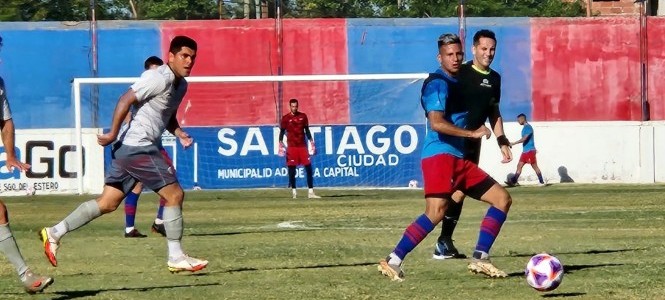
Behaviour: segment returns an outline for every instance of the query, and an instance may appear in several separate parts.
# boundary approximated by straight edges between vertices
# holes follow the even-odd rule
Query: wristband
[[[510,143],[508,139],[507,139],[505,135],[502,135],[497,137],[497,142],[499,146],[509,146],[510,148]]]

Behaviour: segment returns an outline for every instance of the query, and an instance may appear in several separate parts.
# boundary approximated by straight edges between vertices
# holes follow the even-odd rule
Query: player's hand
[[[512,161],[512,152],[510,147],[506,145],[504,145],[500,147],[503,159],[500,161],[503,163],[508,163]]]
[[[472,136],[472,138],[480,138],[484,137],[487,139],[489,139],[491,135],[491,131],[484,125],[481,125],[477,130],[473,131]]]
[[[316,150],[315,143],[312,139],[312,141],[309,141],[309,150],[308,148],[309,155],[314,155],[316,154]]]
[[[115,141],[117,137],[109,132],[109,133],[97,135],[98,144],[102,146],[106,146],[109,145]]]
[[[278,156],[282,157],[286,156],[285,155],[286,150],[284,144],[280,142],[279,144],[278,155]]]
[[[192,145],[194,140],[188,133],[182,130],[181,129],[178,133],[178,137],[180,142],[182,146],[186,149]]]
[[[19,169],[20,172],[23,172],[31,168],[31,165],[27,164],[28,163],[23,163],[19,161],[14,158],[7,158],[6,162],[6,166],[9,171],[12,172],[15,168]]]

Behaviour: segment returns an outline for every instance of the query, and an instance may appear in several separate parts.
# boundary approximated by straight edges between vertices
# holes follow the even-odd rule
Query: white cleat
[[[195,258],[185,255],[184,255],[172,261],[169,258],[168,265],[168,270],[172,273],[176,273],[184,271],[193,272],[199,271],[203,269],[207,266],[208,262],[207,260],[203,260]]]
[[[308,198],[311,199],[320,199],[321,197],[312,192],[311,192],[309,193],[308,194]]]

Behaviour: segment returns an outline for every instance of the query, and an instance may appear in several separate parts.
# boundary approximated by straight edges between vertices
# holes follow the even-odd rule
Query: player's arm
[[[511,145],[515,145],[520,144],[528,140],[532,134],[533,133],[528,133],[526,134],[520,139],[516,141],[511,143]]]
[[[484,125],[474,131],[469,130],[458,127],[445,119],[445,108],[448,95],[448,91],[447,84],[441,80],[433,80],[425,87],[422,98],[422,105],[425,110],[432,129],[438,133],[453,136],[471,138],[480,138],[484,136],[489,137],[490,132]]]
[[[107,133],[102,135],[98,135],[98,143],[103,146],[109,145],[116,140],[123,122],[126,118],[131,106],[138,101],[136,94],[134,90],[130,88],[120,97],[117,103],[113,114],[110,131]]]
[[[2,140],[5,149],[6,157],[6,165],[10,171],[15,167],[22,171],[24,171],[30,168],[30,165],[17,161],[16,157],[15,148],[15,127],[12,119],[11,118],[7,120],[2,120],[0,123],[1,128]]]
[[[169,120],[166,126],[167,131],[168,131],[172,134],[179,139],[184,148],[187,148],[192,145],[193,139],[188,133],[181,128],[178,121],[175,112]]]
[[[512,161],[512,153],[510,149],[512,145],[508,139],[505,135],[503,124],[503,120],[500,111],[501,82],[501,78],[497,75],[498,79],[496,85],[493,90],[493,100],[490,107],[489,118],[490,124],[495,135],[502,154],[502,163],[507,163]]]

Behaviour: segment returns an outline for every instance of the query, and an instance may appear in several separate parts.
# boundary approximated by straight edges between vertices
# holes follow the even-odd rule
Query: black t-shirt
[[[458,86],[460,90],[460,94],[468,109],[467,124],[467,129],[471,130],[475,130],[485,123],[488,118],[491,111],[500,104],[501,76],[491,68],[489,72],[483,72],[474,68],[472,62],[469,61],[461,65],[458,75]]]

